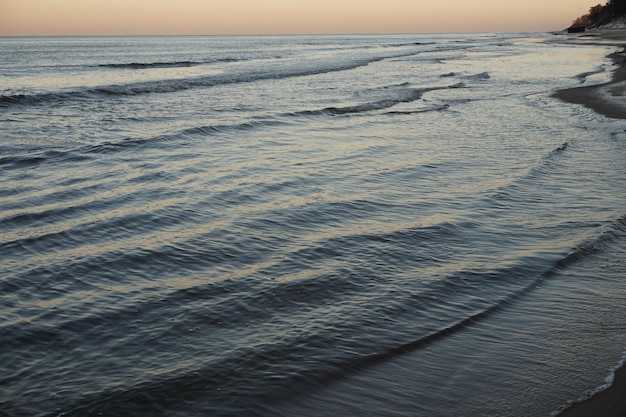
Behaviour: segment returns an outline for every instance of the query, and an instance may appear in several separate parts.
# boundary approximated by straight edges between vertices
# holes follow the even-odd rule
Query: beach
[[[555,93],[555,97],[571,103],[580,104],[608,117],[622,119],[626,119],[626,99],[624,98],[626,90],[626,55],[623,50],[610,55],[616,67],[613,74],[613,78],[610,82],[596,85],[586,86],[562,90]],[[581,39],[595,38],[603,41],[604,44],[607,40],[617,46],[626,47],[626,30],[598,30],[596,31],[590,31],[581,36]]]
[[[555,97],[559,98],[567,102],[583,105],[599,113],[612,118],[626,119],[626,101],[624,101],[626,76],[626,49],[610,55],[615,65],[612,80],[607,83],[562,90],[555,93]],[[626,417],[626,367],[622,367],[615,372],[614,379],[610,387],[582,401],[577,402],[559,414],[559,417]],[[589,32],[583,36],[609,41],[620,47],[626,46],[626,30],[598,30]],[[614,100],[608,102],[603,95],[609,92]],[[624,103],[620,106],[615,99]]]

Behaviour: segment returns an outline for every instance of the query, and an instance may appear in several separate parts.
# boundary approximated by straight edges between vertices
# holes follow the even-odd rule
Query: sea
[[[626,123],[551,97],[559,89],[608,82],[615,65],[607,56],[620,48],[599,42],[546,33],[416,35],[100,37],[0,37],[0,416],[5,417],[139,416],[144,417],[281,417],[367,416],[378,417],[551,417],[570,404],[610,386],[616,369],[625,363],[626,339]]]

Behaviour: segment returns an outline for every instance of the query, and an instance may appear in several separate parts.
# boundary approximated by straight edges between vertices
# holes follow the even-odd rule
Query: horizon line
[[[167,36],[171,37],[178,36],[184,37],[205,36],[373,36],[396,35],[443,35],[466,34],[505,34],[542,33],[547,34],[564,32],[567,28],[562,29],[551,30],[505,31],[472,31],[430,32],[348,32],[326,33],[318,33],[314,32],[308,33],[218,33],[193,34],[189,33],[173,34],[0,34],[0,38],[5,38],[30,37],[34,38],[39,37],[142,37],[163,37]]]

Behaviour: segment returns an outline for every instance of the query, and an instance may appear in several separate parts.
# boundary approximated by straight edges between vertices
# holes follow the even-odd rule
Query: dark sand
[[[612,81],[603,84],[579,87],[557,91],[554,96],[569,103],[580,104],[608,117],[622,119],[626,119],[626,97],[623,105],[617,105],[614,101],[610,101],[602,98],[601,91],[615,97],[622,97],[626,96],[626,85],[623,84],[626,80],[626,50],[610,55],[616,66]],[[599,30],[586,32],[583,36],[588,39],[590,37],[595,37],[602,41],[606,44],[606,41],[618,46],[626,47],[626,30]]]
[[[557,416],[560,417],[626,417],[626,368],[623,367],[617,371],[614,383],[610,388],[595,395],[587,400],[576,403]]]
[[[626,50],[610,55],[616,65],[612,82],[591,86],[587,86],[558,91],[553,95],[564,101],[583,105],[599,113],[612,118],[626,119],[626,106],[617,106],[613,103],[602,99],[598,92],[602,89],[614,96],[626,96],[626,87],[616,84],[626,80]],[[557,417],[626,417],[626,367],[623,367],[616,372],[615,379],[612,386],[584,401],[575,403],[561,413]],[[589,31],[584,36],[592,36],[626,48],[626,30]]]

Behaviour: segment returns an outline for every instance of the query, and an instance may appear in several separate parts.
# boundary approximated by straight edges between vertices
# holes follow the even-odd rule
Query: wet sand
[[[613,385],[608,389],[597,394],[587,400],[573,404],[570,408],[568,408],[557,417],[626,417],[626,368],[623,367],[617,371]]]
[[[613,78],[610,82],[601,84],[574,88],[557,91],[554,96],[569,103],[580,104],[608,117],[622,119],[626,119],[626,49],[610,56],[616,66],[613,74]],[[588,40],[591,36],[603,41],[606,45],[606,41],[622,47],[626,48],[626,30],[593,30],[585,33],[582,37]]]
[[[564,101],[583,105],[599,113],[612,118],[626,119],[626,30],[587,31],[584,37],[596,37],[604,41],[608,40],[618,46],[625,47],[623,51],[610,55],[616,66],[612,81],[599,85],[587,86],[557,91],[554,96]],[[557,416],[560,417],[626,417],[626,367],[623,367],[616,372],[615,379],[611,387],[583,401],[575,403]],[[623,99],[624,104],[620,105],[618,97]],[[608,99],[607,94],[611,95]]]

